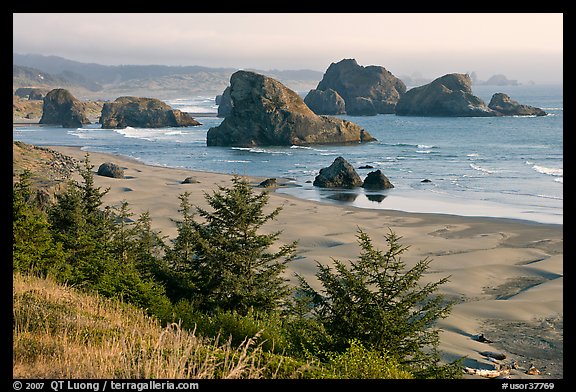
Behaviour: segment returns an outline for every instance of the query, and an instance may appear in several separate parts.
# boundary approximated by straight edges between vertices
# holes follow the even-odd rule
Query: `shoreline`
[[[298,240],[297,257],[288,267],[286,278],[295,284],[295,271],[315,287],[316,263],[331,265],[333,259],[346,260],[356,259],[360,251],[355,237],[359,228],[368,233],[378,248],[386,249],[384,235],[393,230],[400,238],[401,244],[410,247],[402,257],[408,268],[427,256],[433,260],[423,279],[425,283],[449,276],[449,281],[440,291],[455,304],[449,317],[437,323],[441,330],[439,350],[446,362],[465,356],[464,366],[481,369],[494,369],[494,363],[480,353],[487,351],[504,352],[508,360],[517,360],[521,368],[509,373],[512,378],[562,378],[563,294],[563,224],[551,224],[496,217],[473,217],[433,213],[417,213],[394,210],[372,209],[308,200],[269,189],[268,208],[283,207],[278,217],[263,228],[266,232],[281,231],[279,245]],[[141,212],[149,211],[154,229],[171,239],[178,233],[173,219],[179,219],[179,195],[186,191],[190,192],[190,204],[207,208],[204,196],[222,186],[230,186],[233,175],[144,164],[136,159],[112,154],[84,151],[80,147],[44,146],[80,160],[88,153],[95,172],[102,162],[113,162],[125,168],[125,179],[116,179],[94,175],[95,186],[110,190],[103,198],[104,204],[116,206],[125,199],[136,218]],[[536,376],[524,373],[532,364],[543,372]],[[473,338],[481,334],[495,342],[491,344],[478,342]],[[264,177],[247,177],[252,185],[257,186]],[[199,183],[181,184],[186,177],[194,177]],[[467,379],[481,376],[465,375]]]
[[[554,215],[536,210],[528,211],[516,209],[512,206],[486,201],[466,199],[451,195],[441,195],[432,193],[425,190],[402,190],[396,194],[389,195],[387,190],[371,192],[367,192],[362,189],[325,189],[314,187],[309,184],[295,185],[286,177],[275,177],[285,185],[280,187],[275,194],[318,203],[363,210],[392,212],[396,211],[409,214],[430,214],[482,219],[501,219],[528,223],[563,226],[563,215]],[[203,173],[219,174],[232,176],[233,174],[180,167],[173,167],[150,163],[146,163],[136,158],[111,153],[90,151],[78,146],[69,145],[67,146],[44,146],[48,148],[60,147],[77,148],[84,153],[97,154],[106,154],[132,160],[138,163],[149,166]],[[355,193],[357,200],[349,201],[339,200],[340,196],[345,197]],[[382,199],[375,203],[370,201],[371,196],[378,196]],[[271,177],[247,176],[262,181]],[[384,207],[380,205],[383,199],[390,207]],[[414,200],[418,201],[416,209],[414,206]],[[312,196],[302,196],[303,193],[307,193]],[[322,196],[322,194],[330,194],[331,196]],[[296,192],[302,195],[295,196]],[[468,213],[475,210],[474,214]]]

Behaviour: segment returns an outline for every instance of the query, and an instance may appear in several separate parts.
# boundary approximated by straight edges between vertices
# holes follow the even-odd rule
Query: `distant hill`
[[[39,69],[25,66],[13,65],[13,91],[21,87],[54,88],[60,87],[65,88],[83,89],[94,92],[102,90],[102,86],[97,83],[87,79],[81,75],[71,71],[65,71],[58,75],[54,75],[43,71]]]
[[[114,99],[122,95],[144,96],[162,99],[178,98],[193,95],[220,95],[229,83],[230,76],[239,69],[231,68],[215,68],[200,66],[133,65],[111,66],[73,61],[61,57],[32,54],[24,55],[13,53],[14,75],[13,87],[39,87],[40,82],[50,86],[68,88],[79,99]],[[315,87],[322,78],[322,72],[310,70],[252,70],[277,79],[295,91],[307,91]],[[30,70],[25,77],[26,70]]]

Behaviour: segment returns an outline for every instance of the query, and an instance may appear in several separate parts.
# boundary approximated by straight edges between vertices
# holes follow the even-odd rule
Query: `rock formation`
[[[127,97],[119,97],[113,102],[103,104],[100,120],[103,128],[124,128],[128,126],[148,128],[171,127],[196,126],[201,124],[189,115],[178,110],[173,109],[165,103],[157,99],[151,98]]]
[[[427,85],[413,88],[406,92],[400,99],[396,105],[395,111],[397,115],[412,116],[439,116],[462,117],[484,117],[497,116],[501,115],[500,113],[488,108],[483,100],[473,95],[471,90],[472,82],[469,75],[453,73],[454,74],[448,74],[436,79]]]
[[[233,108],[219,126],[210,128],[207,134],[207,146],[230,146],[245,147],[279,145],[295,145],[361,143],[375,140],[370,134],[359,126],[349,121],[333,117],[321,116],[314,114],[299,95],[276,80],[257,73],[246,71],[237,71],[230,78],[230,93],[233,104]]]
[[[45,96],[49,91],[48,89],[40,88],[22,87],[17,89],[14,93],[14,95],[15,95],[22,98],[28,97],[28,100],[43,100]]]
[[[362,187],[369,190],[380,190],[394,188],[394,186],[384,174],[379,170],[378,170],[368,173],[363,183]]]
[[[503,93],[495,93],[492,97],[488,107],[493,110],[497,111],[505,115],[514,115],[523,116],[530,115],[541,116],[545,116],[548,114],[543,110],[533,106],[519,104],[517,101],[513,100],[507,95]]]
[[[276,178],[269,178],[259,183],[258,187],[265,188],[273,188],[278,187],[278,183]]]
[[[337,157],[329,167],[322,168],[316,177],[313,183],[314,186],[326,188],[350,188],[362,186],[363,182],[351,164],[342,157]]]
[[[19,180],[19,176],[24,170],[28,170],[31,174],[30,181],[32,196],[39,204],[40,208],[45,209],[56,200],[56,195],[66,189],[68,185],[68,181],[76,171],[80,162],[71,157],[47,148],[32,145],[19,141],[13,141],[12,161],[13,175],[13,183]]]
[[[304,100],[308,107],[312,109],[314,113],[318,114],[331,115],[346,114],[345,104],[344,100],[336,91],[329,89],[323,91],[321,90],[313,89],[307,94]]]
[[[97,173],[99,175],[114,178],[124,178],[124,171],[121,167],[114,163],[110,162],[103,162],[99,167]]]
[[[80,127],[84,124],[89,124],[90,122],[85,113],[85,106],[78,100],[66,89],[54,89],[47,93],[44,99],[42,112],[42,116],[39,122],[41,124],[49,124],[60,125],[66,128],[76,128]]]
[[[224,90],[222,95],[220,95],[220,99],[217,101],[218,107],[217,113],[217,117],[223,118],[230,114],[232,110],[233,104],[230,94],[230,86],[229,86]]]
[[[395,105],[406,90],[405,84],[382,66],[361,66],[353,59],[344,59],[339,62],[330,65],[315,90],[311,90],[304,100],[316,114],[337,114],[326,112],[326,108],[332,108],[337,102],[336,97],[332,94],[323,98],[322,100],[318,99],[318,91],[325,92],[332,90],[345,101],[345,114],[352,115],[361,115],[390,114],[394,113]]]

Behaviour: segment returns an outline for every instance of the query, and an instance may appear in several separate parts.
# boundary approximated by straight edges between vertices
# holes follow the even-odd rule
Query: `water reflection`
[[[341,202],[354,202],[358,196],[358,194],[354,193],[335,193],[325,197],[332,200],[335,200]]]
[[[386,195],[380,194],[365,194],[366,198],[370,201],[380,203],[386,198]]]

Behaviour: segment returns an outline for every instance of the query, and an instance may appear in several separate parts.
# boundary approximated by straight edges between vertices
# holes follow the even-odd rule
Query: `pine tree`
[[[89,162],[89,154],[86,154],[83,167],[78,168],[83,181],[81,185],[72,179],[64,192],[56,196],[56,204],[49,209],[49,219],[55,239],[62,243],[67,255],[67,263],[71,269],[70,274],[66,278],[70,283],[103,289],[107,286],[106,273],[113,261],[110,247],[113,228],[113,217],[109,209],[100,209],[102,198],[108,190],[102,191],[94,186],[92,166]]]
[[[258,234],[264,224],[273,219],[281,212],[281,206],[268,213],[264,212],[270,196],[265,192],[255,194],[247,180],[235,176],[232,180],[233,186],[228,188],[221,187],[211,195],[204,194],[212,212],[196,206],[196,212],[201,218],[200,223],[191,212],[187,193],[181,196],[181,210],[185,219],[178,224],[179,233],[168,259],[173,267],[186,274],[192,285],[190,286],[194,294],[192,301],[205,311],[212,311],[218,308],[222,310],[234,310],[241,314],[245,314],[251,309],[260,312],[267,312],[275,310],[282,306],[288,298],[290,291],[283,276],[287,263],[294,258],[296,243],[281,246],[277,252],[273,252],[268,249],[278,240],[281,231],[268,234]]]
[[[53,240],[46,214],[40,209],[32,195],[30,179],[31,171],[25,170],[19,176],[19,180],[13,185],[13,267],[15,271],[30,272],[45,276],[50,273],[56,274],[63,266],[64,257],[61,245]]]
[[[448,317],[452,304],[445,301],[442,295],[436,294],[439,287],[447,282],[448,277],[422,286],[419,282],[432,261],[428,258],[418,261],[414,267],[407,269],[400,257],[408,248],[399,244],[399,237],[392,232],[385,236],[389,248],[385,252],[374,247],[371,239],[364,231],[359,230],[357,237],[362,252],[358,259],[347,264],[339,260],[333,259],[333,267],[318,263],[318,271],[316,275],[322,287],[321,291],[314,290],[302,277],[298,275],[300,283],[299,293],[303,299],[307,300],[312,317],[330,337],[320,339],[330,346],[322,348],[327,352],[344,352],[352,341],[360,342],[364,347],[380,351],[393,356],[402,364],[408,366],[414,374],[428,377],[432,368],[437,374],[442,367],[438,365],[439,357],[436,349],[439,342],[439,336],[434,324],[438,319]]]

